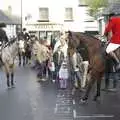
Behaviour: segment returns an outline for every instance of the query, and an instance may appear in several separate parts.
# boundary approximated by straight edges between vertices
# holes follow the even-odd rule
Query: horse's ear
[[[68,35],[71,36],[72,36],[72,32],[70,31],[68,31]]]

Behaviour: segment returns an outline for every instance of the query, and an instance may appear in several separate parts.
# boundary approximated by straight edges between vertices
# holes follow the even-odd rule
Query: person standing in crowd
[[[23,28],[22,32],[20,33],[18,33],[18,40],[23,40],[27,42],[30,38],[30,36],[27,31],[26,28]]]
[[[82,78],[82,74],[80,73],[83,73],[81,65],[82,65],[83,60],[80,54],[77,50],[72,50],[75,51],[72,57],[72,62],[73,76],[74,81],[73,79],[74,82],[73,85],[74,83],[74,88],[78,88],[80,86],[81,88],[81,84],[82,80],[81,82]]]
[[[30,37],[28,33],[26,28],[23,28],[23,34],[22,32],[24,40],[27,41],[31,38]]]
[[[54,47],[53,53],[55,53],[55,51],[59,48],[57,47],[61,46],[61,50],[64,54],[65,59],[67,56],[67,50],[68,46],[65,40],[65,36],[61,33],[61,37],[60,38],[56,43]]]
[[[52,38],[51,43],[51,47],[53,50],[56,43],[58,38],[56,37],[54,38]]]
[[[64,54],[61,49],[63,48],[60,46],[59,46],[55,52],[53,54],[53,60],[55,67],[54,79],[56,80],[58,76],[58,73],[60,69],[61,65],[64,60]]]

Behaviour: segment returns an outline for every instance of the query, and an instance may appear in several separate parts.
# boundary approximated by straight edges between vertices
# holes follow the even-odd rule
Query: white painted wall
[[[27,14],[31,14],[32,16],[32,20],[30,20],[35,22],[35,21],[39,20],[39,8],[42,7],[48,7],[49,9],[49,19],[51,22],[60,23],[64,24],[65,28],[76,31],[84,31],[86,30],[86,26],[90,23],[84,23],[84,20],[88,18],[88,17],[87,13],[86,15],[87,9],[86,7],[78,7],[79,3],[79,0],[22,0],[23,16],[23,21],[24,25],[25,23],[24,19]],[[19,14],[20,16],[20,9],[21,3],[20,5],[21,0],[4,0],[7,4],[5,5],[10,5],[11,3],[13,15],[15,12],[15,14]],[[64,22],[64,13],[65,7],[72,7],[73,9],[74,14],[73,15],[74,21],[69,23]],[[97,30],[97,26],[96,22],[95,23],[91,23],[91,25],[95,26],[94,27],[94,31],[96,27]],[[91,31],[92,29],[93,27],[91,27]]]

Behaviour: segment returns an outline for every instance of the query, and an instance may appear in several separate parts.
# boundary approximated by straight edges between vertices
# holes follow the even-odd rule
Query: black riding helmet
[[[120,14],[120,13],[112,11],[110,11],[108,16],[110,17],[108,18],[115,16],[119,16]]]
[[[23,31],[26,31],[26,28],[23,28]]]

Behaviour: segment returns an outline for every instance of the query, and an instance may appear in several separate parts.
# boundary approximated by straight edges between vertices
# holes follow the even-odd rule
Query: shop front
[[[27,26],[25,26],[30,33],[30,34],[34,35],[40,40],[47,40],[48,44],[52,44],[50,43],[53,42],[53,40],[55,40],[59,39],[60,35],[60,33],[63,29],[63,25],[61,24],[46,22],[40,22],[38,23],[29,23],[25,25]]]

